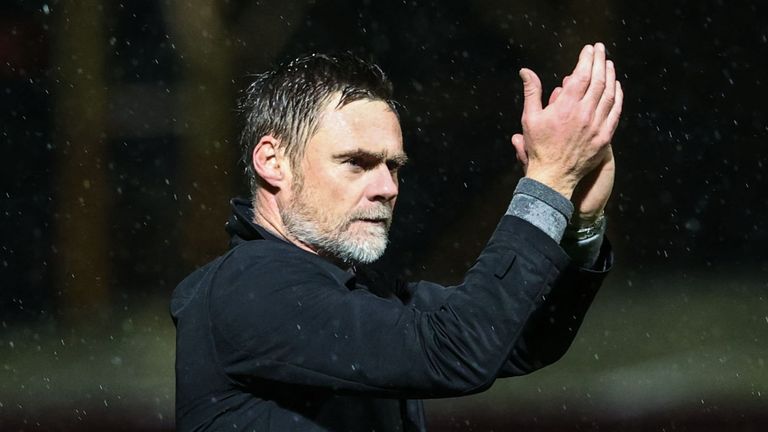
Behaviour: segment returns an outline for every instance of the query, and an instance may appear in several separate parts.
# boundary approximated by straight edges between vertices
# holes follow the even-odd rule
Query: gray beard
[[[383,254],[388,243],[388,231],[391,221],[392,212],[390,208],[383,205],[370,210],[356,212],[345,220],[335,225],[328,230],[323,230],[314,219],[310,209],[301,202],[294,201],[286,208],[279,210],[287,232],[297,240],[311,247],[320,255],[329,257],[347,264],[369,264],[379,259]],[[353,222],[364,219],[385,219],[386,223],[367,226],[365,232],[353,236],[349,231],[350,226]]]

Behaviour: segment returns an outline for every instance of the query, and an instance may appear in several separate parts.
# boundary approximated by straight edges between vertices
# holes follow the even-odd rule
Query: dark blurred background
[[[352,51],[379,63],[395,82],[410,163],[404,172],[391,248],[379,266],[412,277],[457,282],[504,211],[520,174],[509,139],[518,130],[522,104],[518,69],[526,65],[539,73],[548,92],[572,69],[582,44],[605,41],[626,90],[623,119],[614,141],[619,174],[607,215],[618,260],[570,352],[558,364],[524,378],[499,381],[489,392],[468,398],[428,402],[430,423],[434,431],[762,431],[768,429],[768,264],[766,215],[768,12],[762,2],[686,1],[649,2],[587,1],[282,1],[140,0],[123,2],[6,0],[0,3],[0,141],[2,145],[0,212],[0,431],[95,430],[153,431],[173,430],[174,332],[167,310],[171,290],[187,273],[225,250],[229,197],[248,193],[239,159],[236,100],[252,74],[307,51]]]

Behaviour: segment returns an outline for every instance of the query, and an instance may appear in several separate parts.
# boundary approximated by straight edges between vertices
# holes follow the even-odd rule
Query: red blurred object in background
[[[46,26],[36,17],[29,13],[22,13],[1,14],[0,19],[0,78],[24,78],[41,74],[48,65],[48,40]]]

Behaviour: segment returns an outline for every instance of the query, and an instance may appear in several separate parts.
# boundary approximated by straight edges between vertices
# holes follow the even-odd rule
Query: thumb
[[[524,104],[524,112],[534,112],[542,110],[542,88],[541,81],[535,73],[529,69],[524,68],[520,70],[519,74],[523,82]]]
[[[528,156],[527,152],[525,148],[525,140],[523,134],[513,134],[511,141],[515,150],[517,160],[522,164],[524,170],[527,166],[528,162]]]

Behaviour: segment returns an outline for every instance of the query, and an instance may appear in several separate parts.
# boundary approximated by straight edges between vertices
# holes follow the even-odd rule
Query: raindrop
[[[696,218],[692,218],[685,222],[685,228],[689,231],[694,232],[698,232],[701,228],[701,224]]]

